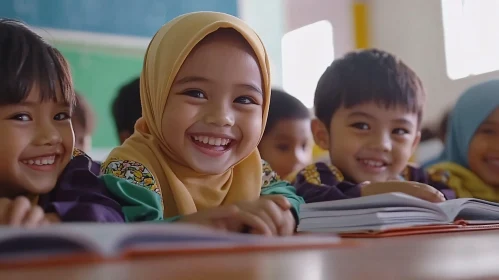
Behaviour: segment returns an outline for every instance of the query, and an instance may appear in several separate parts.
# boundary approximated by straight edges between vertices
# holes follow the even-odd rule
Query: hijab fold
[[[161,131],[163,114],[172,84],[184,61],[197,44],[208,35],[222,28],[234,29],[248,42],[255,54],[259,64],[263,83],[264,99],[261,136],[264,130],[270,101],[270,77],[269,60],[262,42],[256,33],[240,19],[226,14],[214,12],[196,12],[180,16],[167,23],[156,33],[147,49],[140,81],[140,92],[142,108],[142,116],[135,125],[135,133],[121,146],[113,150],[103,165],[104,169],[112,162],[126,161],[143,165],[152,175],[163,199],[165,217],[190,214],[208,208],[243,200],[257,199],[260,193],[262,178],[261,158],[256,147],[253,152],[222,174],[214,175],[199,174],[192,169],[167,144]]]

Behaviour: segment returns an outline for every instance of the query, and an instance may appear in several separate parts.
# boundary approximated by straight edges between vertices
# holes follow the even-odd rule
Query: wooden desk
[[[359,240],[362,245],[357,247],[327,250],[284,252],[189,256],[146,259],[124,262],[18,270],[0,271],[0,279],[12,280],[23,279],[144,279],[148,280],[157,279],[214,279],[218,280],[229,279],[241,280],[252,279],[284,279],[288,280],[299,279],[315,280],[320,279],[384,279],[499,279],[499,231],[475,232],[429,235],[380,239]]]

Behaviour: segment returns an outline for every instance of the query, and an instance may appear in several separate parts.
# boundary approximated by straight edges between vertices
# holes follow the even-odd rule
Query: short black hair
[[[268,116],[266,125],[264,135],[272,130],[275,125],[281,120],[288,119],[296,119],[298,120],[310,118],[310,113],[306,106],[303,103],[293,96],[282,90],[276,89],[272,89]]]
[[[81,125],[83,129],[89,133],[93,132],[95,125],[95,116],[90,104],[87,101],[82,94],[75,90],[75,104],[73,112],[73,121],[77,122]]]
[[[119,90],[118,94],[113,102],[112,107],[112,112],[115,122],[118,134],[125,131],[132,133],[134,132],[134,126],[137,120],[142,116],[142,112],[140,96],[140,77],[138,77],[122,86]]]
[[[334,113],[341,107],[350,108],[354,106],[370,102],[374,102],[387,108],[398,106],[404,106],[407,110],[418,114],[418,124],[420,126],[426,94],[421,81],[415,72],[399,59],[387,52],[375,49],[369,49],[350,53],[341,58],[336,60],[328,67],[320,78],[315,92],[314,105],[316,117],[329,128]]]
[[[29,29],[26,25],[19,21],[10,19],[0,19],[0,105],[16,104],[25,100],[29,95],[32,88],[37,87],[40,92],[40,103],[51,99],[55,102],[61,102],[61,100],[57,100],[57,91],[61,91],[63,98],[62,102],[72,105],[74,104],[74,90],[69,65],[61,53],[55,48],[46,42],[37,34]]]

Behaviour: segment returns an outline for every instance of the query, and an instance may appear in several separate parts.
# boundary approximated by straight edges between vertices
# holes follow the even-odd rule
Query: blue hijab
[[[499,105],[499,80],[491,80],[473,86],[464,92],[457,102],[451,114],[447,129],[447,133],[445,147],[438,159],[437,162],[452,162],[466,168],[469,168],[468,157],[468,151],[469,145],[477,129]]]

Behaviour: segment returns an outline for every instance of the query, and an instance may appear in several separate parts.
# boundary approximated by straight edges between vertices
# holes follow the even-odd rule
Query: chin
[[[231,165],[227,166],[208,166],[210,167],[204,166],[205,167],[197,166],[192,166],[191,168],[198,173],[208,175],[218,175],[222,174],[228,170],[231,166]]]

